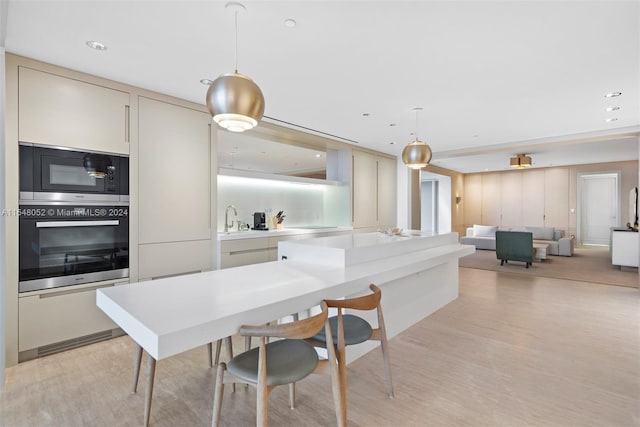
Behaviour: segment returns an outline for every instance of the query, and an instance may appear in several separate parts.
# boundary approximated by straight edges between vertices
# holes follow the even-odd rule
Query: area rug
[[[501,266],[495,251],[483,250],[478,250],[474,254],[459,259],[459,266],[463,267],[531,275],[596,283],[629,287],[638,287],[639,281],[638,268],[622,268],[612,265],[608,248],[596,247],[576,248],[573,257],[550,256],[545,260],[535,262],[527,269],[522,262],[510,262]]]

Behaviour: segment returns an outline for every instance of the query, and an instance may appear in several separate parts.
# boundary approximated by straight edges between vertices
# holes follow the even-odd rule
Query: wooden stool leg
[[[390,362],[388,344],[385,334],[382,334],[381,346],[383,358],[383,361],[385,372],[387,384],[387,389],[389,398],[394,399],[394,393],[393,389]]]
[[[142,356],[143,352],[143,348],[139,345],[137,345],[135,358],[134,361],[134,366],[131,393],[135,394],[137,390],[137,386],[138,382]]]
[[[217,340],[216,345],[215,361],[215,365],[218,365],[219,363],[220,356],[221,352],[222,340]]]
[[[290,409],[295,409],[295,383],[290,383],[289,386],[289,403]]]
[[[207,345],[207,349],[208,357],[209,368],[212,368],[213,366],[213,351],[212,347],[213,347],[212,343],[208,343]]]
[[[224,389],[223,376],[224,378],[224,372],[226,368],[226,363],[222,363],[217,365],[215,388],[213,407],[212,422],[212,427],[216,427],[219,425],[220,419],[222,401]]]
[[[151,409],[151,405],[153,390],[155,371],[156,364],[156,360],[150,355],[148,355],[147,366],[147,378],[145,394],[145,403],[144,422],[144,426],[146,427],[149,425],[149,421]]]
[[[225,338],[224,338],[226,350],[227,362],[232,360],[233,358],[232,338],[230,336]],[[235,392],[236,390],[236,384],[232,382],[232,391]]]

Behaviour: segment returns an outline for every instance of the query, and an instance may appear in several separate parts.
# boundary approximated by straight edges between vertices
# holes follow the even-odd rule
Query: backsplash
[[[225,209],[229,204],[235,206],[238,216],[234,216],[232,211],[229,212],[229,221],[241,221],[253,226],[253,213],[271,210],[271,215],[275,216],[279,211],[284,211],[286,218],[283,223],[284,228],[313,225],[324,226],[350,226],[349,201],[349,186],[345,185],[304,184],[274,180],[218,175],[218,189],[217,193],[218,211],[218,220],[217,229],[220,233],[224,229]]]

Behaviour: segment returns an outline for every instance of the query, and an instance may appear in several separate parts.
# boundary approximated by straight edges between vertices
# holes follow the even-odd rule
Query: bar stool
[[[328,320],[328,309],[326,304],[322,302],[322,312],[315,316],[290,323],[276,325],[242,326],[239,331],[241,335],[261,338],[258,347],[240,354],[226,363],[220,363],[217,368],[212,421],[212,426],[217,427],[219,423],[225,381],[224,374],[226,369],[230,375],[227,382],[240,382],[257,387],[257,411],[256,426],[268,426],[268,395],[276,386],[289,384],[291,392],[294,383],[315,372],[319,366],[318,356],[313,346],[303,340],[312,336],[324,327],[326,336],[332,339],[332,334]],[[328,352],[328,362],[332,377],[333,397],[338,425],[346,426],[346,408],[340,386],[340,381],[335,351],[332,347]],[[266,344],[266,337],[284,338]]]
[[[387,392],[390,399],[394,397],[390,364],[389,351],[384,321],[380,302],[382,297],[381,290],[372,283],[369,288],[374,292],[365,296],[340,300],[325,300],[328,307],[337,308],[338,315],[329,318],[333,339],[327,339],[327,335],[321,331],[308,341],[314,346],[327,348],[327,341],[332,342],[338,348],[338,359],[342,388],[346,400],[346,369],[345,346],[353,345],[370,340],[380,341],[387,384]],[[343,309],[366,311],[376,309],[377,315],[378,327],[374,328],[364,319],[358,316],[350,314],[343,314]]]

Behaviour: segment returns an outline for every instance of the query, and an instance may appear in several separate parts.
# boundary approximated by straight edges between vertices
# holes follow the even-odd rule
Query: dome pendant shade
[[[242,132],[255,127],[264,114],[265,103],[263,94],[255,82],[247,76],[239,73],[233,73],[220,76],[211,84],[207,92],[206,99],[207,106],[215,122],[225,129],[235,132]]]
[[[409,144],[403,149],[402,156],[403,161],[410,169],[420,169],[428,165],[432,157],[432,152],[429,146],[422,141],[416,140]]]

